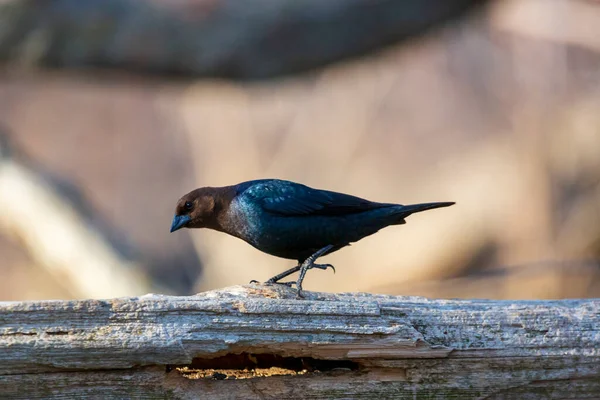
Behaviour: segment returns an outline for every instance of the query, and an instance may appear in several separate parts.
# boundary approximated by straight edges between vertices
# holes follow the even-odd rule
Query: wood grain
[[[20,302],[0,302],[0,397],[8,399],[63,398],[85,395],[91,398],[214,398],[218,399],[241,398],[404,398],[600,398],[600,300],[525,301],[433,300],[416,297],[398,297],[360,293],[334,294],[307,292],[306,300],[297,299],[294,289],[279,286],[247,285],[206,292],[188,298],[154,295],[106,300]],[[325,370],[245,379],[187,379],[176,366],[193,365],[194,358],[209,366],[212,359],[240,353],[349,362],[355,367],[329,368]]]

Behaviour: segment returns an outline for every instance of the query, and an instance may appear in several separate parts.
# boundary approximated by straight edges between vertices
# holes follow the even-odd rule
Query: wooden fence
[[[357,398],[462,399],[533,399],[600,398],[600,299],[548,301],[435,300],[416,297],[397,297],[359,293],[337,294],[306,292],[306,299],[298,299],[292,288],[248,284],[186,297],[153,295],[105,300],[14,302],[0,303],[0,399],[103,398],[172,399],[353,399]]]

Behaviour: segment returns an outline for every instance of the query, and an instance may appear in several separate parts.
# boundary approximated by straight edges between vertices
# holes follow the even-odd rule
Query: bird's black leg
[[[330,264],[315,264],[314,262],[321,256],[326,253],[334,247],[333,245],[327,245],[316,252],[305,260],[299,267],[300,273],[296,285],[298,292],[298,297],[303,297],[302,288],[302,283],[306,274],[309,269],[316,268],[323,269],[327,269]],[[332,269],[334,267],[331,265]]]
[[[279,280],[284,278],[300,270],[301,265],[300,264],[287,270],[279,274],[274,276],[266,281],[265,283],[270,284],[276,283],[283,284],[287,286],[290,286],[296,282],[288,282],[282,283],[278,282]],[[249,282],[252,283],[259,283],[258,281],[254,280],[253,280]]]
[[[266,283],[270,284],[274,283],[288,286],[290,287],[298,282],[293,281],[285,282],[277,282],[281,279],[301,269],[301,265],[292,268],[284,272],[269,279]],[[307,267],[307,271],[314,268],[324,270],[331,268],[335,274],[335,267],[331,264],[312,264]],[[253,281],[250,283],[258,283],[257,281]]]
[[[287,270],[279,274],[274,276],[268,280],[267,281],[266,283],[278,283],[279,280],[284,278],[300,270],[301,266],[300,264]],[[289,286],[291,283],[284,283]]]

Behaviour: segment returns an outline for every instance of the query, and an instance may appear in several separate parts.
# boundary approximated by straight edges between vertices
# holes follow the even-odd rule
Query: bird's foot
[[[326,269],[331,268],[335,274],[335,267],[331,264],[312,264],[308,266],[307,265],[307,270],[309,270],[314,268],[324,270],[328,270]],[[273,277],[265,282],[265,284],[279,284],[284,285],[288,287],[292,287],[292,286],[297,284],[298,283],[294,281],[284,282],[280,282],[276,280],[272,279],[276,277]],[[302,289],[300,287],[299,294],[300,297],[304,297],[302,293]],[[251,283],[258,283],[258,282],[254,280],[255,281],[251,281]]]
[[[304,295],[302,289],[302,282],[307,271],[314,268],[324,270],[331,268],[335,274],[335,267],[331,264],[315,264],[314,261],[321,255],[327,251],[333,246],[327,246],[315,253],[301,264],[287,270],[271,278],[263,283],[268,285],[273,284],[280,284],[289,287],[296,285],[298,290],[298,297],[303,299]],[[297,271],[300,271],[300,276],[296,282],[279,282],[279,280]],[[260,282],[256,280],[252,280],[249,284],[260,284]]]
[[[298,279],[296,283],[297,293],[297,298],[304,298],[304,295],[302,287],[302,283],[306,274],[309,269],[315,268],[325,270],[330,267],[335,271],[335,268],[330,264],[315,264],[315,262],[318,258],[326,253],[333,248],[333,245],[329,245],[322,248],[306,259],[299,267],[300,272]]]
[[[326,269],[331,268],[335,274],[336,271],[334,266],[331,264],[311,264],[306,267],[307,271],[314,268],[324,270],[328,270]],[[296,284],[298,291],[297,289],[297,294],[298,298],[305,298],[304,293],[301,284],[301,282],[299,286],[297,282],[286,282],[289,284]]]
[[[283,285],[289,287],[296,284],[297,283],[292,281],[290,282],[279,282],[271,278],[271,279],[268,280],[264,282],[260,282],[256,280],[252,280],[248,283],[253,284],[262,284],[269,285],[274,284]]]
[[[331,264],[312,264],[306,269],[318,268],[316,269],[326,270],[329,268],[331,268],[335,274],[336,271],[334,266]]]

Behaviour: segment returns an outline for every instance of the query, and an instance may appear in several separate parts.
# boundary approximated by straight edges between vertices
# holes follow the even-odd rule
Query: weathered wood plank
[[[202,293],[193,297],[148,296],[110,300],[15,302],[0,303],[0,398],[55,398],[81,394],[106,398],[264,398],[368,398],[372,396],[426,398],[600,398],[600,300],[525,301],[445,300],[363,294],[308,293],[305,300],[296,299],[295,290],[283,287],[249,285]],[[178,370],[166,366],[202,364],[202,368],[219,368],[213,359],[248,352],[250,360],[265,354],[292,358],[311,357],[302,361],[315,364],[305,373],[231,380],[189,379]],[[319,372],[318,360],[337,360],[348,363],[337,369],[335,361]]]

